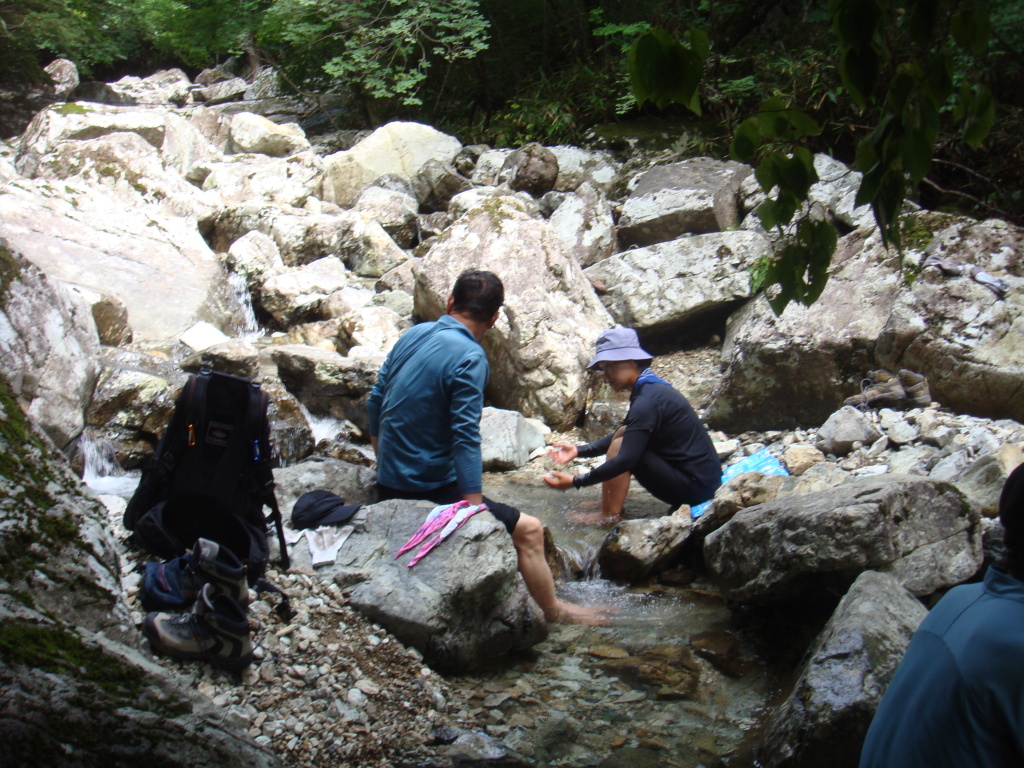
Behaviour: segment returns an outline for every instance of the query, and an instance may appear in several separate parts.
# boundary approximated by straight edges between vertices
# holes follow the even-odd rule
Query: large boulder
[[[665,333],[680,329],[683,325],[709,312],[722,311],[751,296],[749,270],[757,260],[771,253],[771,245],[763,235],[749,231],[730,231],[688,236],[643,248],[631,249],[589,267],[585,272],[590,281],[602,283],[606,289],[601,298],[611,315],[622,325],[653,333]]]
[[[800,676],[784,703],[774,711],[757,749],[758,765],[770,768],[829,765],[835,768],[856,768],[862,743],[881,697],[890,682],[915,630],[928,611],[890,575],[867,571],[858,577],[811,648]]]
[[[345,287],[349,279],[349,272],[338,257],[324,257],[298,268],[273,275],[260,285],[259,294],[260,305],[282,328],[302,320],[313,314],[318,308],[320,303],[332,293]]]
[[[532,453],[546,444],[545,436],[550,430],[535,420],[525,418],[517,412],[485,407],[482,413],[480,428],[482,463],[485,471],[501,471],[519,468],[528,462]]]
[[[65,448],[83,430],[86,410],[96,381],[99,341],[92,315],[82,303],[74,301],[62,285],[49,279],[27,260],[8,249],[0,238],[0,283],[3,287],[0,297],[0,371],[10,384],[16,400],[3,407],[22,407],[30,417],[60,447]]]
[[[844,399],[858,391],[865,372],[876,367],[874,356],[875,342],[888,321],[893,301],[904,288],[897,255],[884,250],[876,238],[854,233],[840,239],[826,287],[817,302],[809,307],[792,303],[778,317],[761,294],[730,316],[721,357],[726,370],[716,390],[707,420],[715,428],[731,433],[822,424]]]
[[[606,150],[588,150],[573,146],[560,145],[548,148],[557,159],[558,175],[553,188],[557,191],[568,191],[577,190],[586,183],[606,194],[619,177],[619,165],[612,153]]]
[[[462,147],[459,141],[428,126],[410,122],[392,122],[378,129],[350,149],[330,155],[325,158],[324,200],[346,207],[353,205],[364,188],[383,175],[394,174],[411,181],[429,160],[433,159],[449,163]]]
[[[125,76],[112,83],[83,83],[76,94],[81,100],[106,104],[138,106],[139,105],[182,106],[191,102],[191,93],[192,83],[180,68],[160,71],[144,78],[133,76]]]
[[[960,266],[979,268],[1004,281],[1010,287],[1004,298],[969,276],[948,276],[936,268],[922,269],[909,290],[899,293],[887,323],[878,336],[877,354],[880,365],[894,371],[904,367],[926,375],[932,398],[953,411],[995,418],[1010,418],[1024,422],[1024,401],[1020,396],[1024,381],[1024,229],[999,221],[957,221],[938,231],[924,255],[946,259]],[[918,226],[930,225],[926,218]]]
[[[338,554],[334,563],[316,568],[320,579],[334,581],[349,594],[349,603],[403,642],[420,650],[428,663],[440,669],[465,671],[483,666],[517,650],[526,650],[545,638],[548,629],[543,614],[527,593],[517,569],[516,552],[504,526],[486,512],[476,514],[411,569],[408,564],[418,547],[395,560],[396,552],[416,532],[433,505],[428,502],[390,501],[364,507],[349,521],[355,529]],[[295,563],[301,567],[305,555],[299,550]]]
[[[688,509],[684,514],[663,516],[651,519],[626,520],[618,524],[605,538],[600,547],[597,558],[602,577],[626,583],[637,583],[668,564],[678,555],[686,541],[692,525]]]
[[[135,341],[165,340],[179,334],[201,319],[228,330],[237,322],[236,306],[226,293],[225,274],[219,259],[209,248],[192,219],[167,215],[147,206],[126,207],[115,200],[106,199],[101,190],[71,178],[57,186],[41,180],[20,179],[8,184],[0,198],[0,232],[12,250],[17,250],[50,276],[116,298],[127,308],[129,324]]]
[[[280,125],[262,116],[246,112],[242,112],[231,116],[231,151],[243,153],[258,153],[278,157],[287,156],[310,149],[310,144],[298,124],[291,123]]]
[[[506,179],[512,190],[525,192],[534,197],[539,197],[552,190],[558,175],[558,160],[552,151],[535,142],[531,142],[512,152],[506,158],[498,177]]]
[[[367,428],[365,401],[376,380],[376,373],[383,359],[366,357],[351,358],[316,347],[293,344],[274,347],[271,353],[281,379],[290,392],[314,414],[331,416],[338,419],[348,419],[362,428]]]
[[[262,155],[229,155],[221,161],[207,164],[208,173],[202,183],[203,190],[216,192],[227,206],[252,201],[266,200],[289,206],[301,206],[311,197],[319,195],[323,169],[322,161],[312,152],[302,152],[281,158],[269,158]]]
[[[564,244],[546,222],[535,220],[502,198],[493,198],[493,203],[469,211],[435,242],[416,268],[416,315],[430,320],[444,313],[446,299],[459,274],[469,268],[492,269],[504,283],[506,301],[496,325],[483,339],[491,365],[489,393],[496,407],[515,410],[551,425],[571,426],[583,409],[588,383],[586,369],[597,335],[613,324],[576,261],[565,252]]]
[[[742,601],[768,602],[786,599],[805,592],[832,589],[845,590],[861,571],[872,569],[892,574],[915,595],[925,595],[962,582],[974,575],[981,565],[981,530],[978,513],[953,486],[925,479],[897,476],[859,479],[832,490],[784,498],[742,510],[705,540],[704,557],[714,578],[730,598]]]
[[[619,223],[620,242],[624,245],[649,245],[674,239],[684,234],[698,234],[735,228],[740,223],[738,190],[742,181],[753,170],[748,166],[731,161],[720,161],[707,158],[694,158],[669,165],[657,166],[642,175],[624,204]]]
[[[82,488],[61,453],[23,417],[6,382],[0,377],[0,450],[5,458],[0,467],[0,567],[4,586],[0,599],[0,759],[4,765],[86,765],[159,763],[168,766],[225,766],[250,768],[280,766],[280,761],[261,747],[206,697],[163,670],[138,651],[141,637],[130,625],[121,582],[121,565],[104,507]]]
[[[593,186],[585,182],[572,194],[567,195],[549,219],[551,226],[570,248],[581,266],[587,267],[612,255],[616,242],[614,221],[609,203]]]

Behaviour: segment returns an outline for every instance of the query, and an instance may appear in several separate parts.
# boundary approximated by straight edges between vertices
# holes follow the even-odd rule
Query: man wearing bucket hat
[[[860,757],[860,768],[943,768],[1024,766],[1024,555],[1024,465],[1020,465],[1006,479],[998,506],[1004,533],[1005,554],[998,566],[988,568],[983,582],[953,587],[934,607],[918,627],[880,703],[866,735]]]
[[[555,442],[548,451],[555,461],[565,463],[577,457],[587,458],[606,454],[607,460],[591,472],[575,475],[563,472],[550,472],[543,477],[548,485],[561,491],[602,483],[601,511],[592,515],[576,515],[577,521],[595,524],[615,523],[621,515],[632,475],[655,497],[675,507],[699,504],[711,498],[721,483],[721,465],[710,438],[687,399],[649,369],[653,356],[641,347],[635,329],[614,328],[601,333],[596,344],[596,355],[587,367],[601,371],[614,391],[630,392],[630,405],[622,427],[598,441],[580,446]]]

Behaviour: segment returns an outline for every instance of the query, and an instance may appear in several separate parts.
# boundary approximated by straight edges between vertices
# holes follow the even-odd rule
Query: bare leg
[[[626,472],[602,483],[601,509],[599,513],[569,515],[571,519],[576,522],[593,525],[604,525],[616,523],[620,519],[631,480],[631,474]],[[616,432],[607,452],[606,459],[614,458],[621,448],[624,428],[620,427]]]
[[[522,513],[511,536],[518,555],[518,568],[524,579],[528,591],[535,601],[539,604],[548,620],[554,622],[596,625],[607,625],[609,621],[606,615],[600,610],[571,604],[558,600],[555,593],[553,576],[544,556],[543,527],[538,519]]]

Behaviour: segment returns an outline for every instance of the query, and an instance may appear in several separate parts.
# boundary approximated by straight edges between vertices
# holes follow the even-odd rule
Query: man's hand
[[[577,448],[573,445],[562,442],[558,442],[547,448],[548,455],[555,461],[559,463],[566,463],[575,458],[578,454]]]
[[[574,475],[570,473],[560,472],[549,472],[543,476],[544,482],[549,486],[558,490],[563,491],[573,488],[573,481]]]

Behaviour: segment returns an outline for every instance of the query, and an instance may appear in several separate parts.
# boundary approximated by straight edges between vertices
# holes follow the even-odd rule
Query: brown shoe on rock
[[[862,393],[850,397],[843,401],[843,405],[875,407],[876,406],[901,404],[906,398],[906,394],[899,378],[885,370],[871,371],[866,379],[862,380]]]
[[[907,369],[901,369],[898,374],[900,382],[906,394],[908,405],[915,407],[928,407],[931,403],[931,396],[925,376]]]

